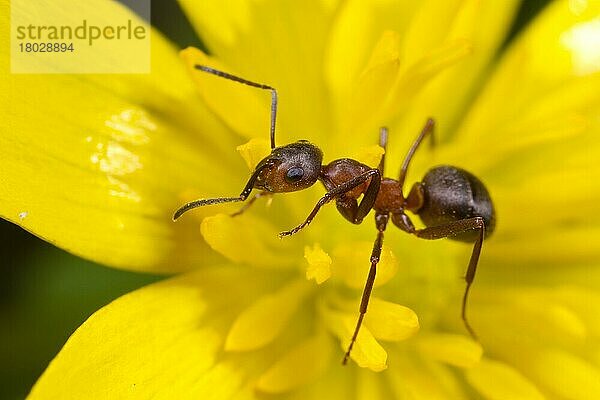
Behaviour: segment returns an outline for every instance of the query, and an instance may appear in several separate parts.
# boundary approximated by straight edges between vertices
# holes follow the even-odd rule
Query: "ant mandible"
[[[414,154],[427,134],[433,137],[434,119],[428,119],[406,156],[401,167],[398,179],[383,177],[385,152],[376,169],[349,158],[338,159],[322,166],[323,154],[318,147],[304,140],[278,147],[275,146],[275,130],[277,110],[277,90],[270,86],[253,82],[225,72],[201,65],[194,65],[198,70],[240,83],[271,92],[270,154],[259,162],[239,196],[195,200],[184,205],[175,212],[173,220],[177,219],[184,213],[193,208],[220,203],[245,201],[253,189],[260,190],[238,214],[249,206],[263,194],[298,191],[310,187],[318,180],[322,182],[327,191],[314,207],[304,222],[293,229],[279,233],[280,237],[293,235],[310,223],[323,205],[334,200],[341,215],[353,224],[360,224],[370,211],[374,208],[377,233],[370,259],[371,265],[360,303],[359,315],[353,335],[343,359],[344,366],[349,357],[366,313],[376,274],[376,268],[380,258],[385,230],[390,217],[393,224],[402,230],[419,238],[431,240],[445,238],[474,243],[465,278],[466,286],[462,300],[461,317],[467,330],[473,338],[477,338],[466,317],[467,296],[474,279],[484,238],[492,233],[495,223],[495,212],[489,193],[481,181],[469,172],[456,167],[445,165],[434,167],[428,171],[422,181],[414,184],[408,195],[404,196],[403,188],[409,165]],[[419,216],[427,228],[417,229],[406,214],[407,210]],[[387,128],[380,128],[380,146],[385,150],[387,142]]]

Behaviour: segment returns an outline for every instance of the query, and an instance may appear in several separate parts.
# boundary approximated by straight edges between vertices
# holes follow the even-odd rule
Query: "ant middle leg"
[[[359,316],[349,345],[343,359],[342,363],[344,366],[347,362],[361,327],[368,306],[376,275],[376,267],[379,262],[383,245],[384,233],[389,218],[389,214],[376,214],[375,217],[376,225],[378,232],[372,251],[370,259],[371,264],[361,299],[359,310]]]
[[[478,337],[468,321],[466,314],[468,295],[472,284],[474,280],[484,238],[485,234],[485,225],[483,217],[475,217],[456,221],[445,225],[425,228],[415,231],[414,234],[418,237],[425,239],[433,240],[458,235],[470,231],[475,230],[479,231],[474,243],[473,248],[466,273],[464,277],[466,285],[462,300],[461,315],[465,327],[473,339],[478,341]]]

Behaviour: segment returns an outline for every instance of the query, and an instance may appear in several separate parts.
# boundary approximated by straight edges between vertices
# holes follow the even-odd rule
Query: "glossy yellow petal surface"
[[[231,150],[233,144],[226,131],[197,99],[175,50],[161,35],[152,31],[152,73],[147,75],[46,75],[10,74],[8,70],[8,45],[1,49],[0,112],[0,181],[0,215],[52,243],[73,253],[110,266],[152,272],[173,272],[193,268],[199,261],[214,259],[195,228],[186,221],[174,225],[169,218],[180,203],[199,192],[216,194],[228,188],[227,182],[235,182],[231,169],[244,171],[240,158],[231,151],[220,153],[226,147]],[[8,43],[8,8],[4,3],[0,8],[0,36],[3,43]],[[112,2],[116,15],[135,18],[124,8]],[[210,176],[201,172],[210,170]],[[223,168],[213,168],[216,163]]]
[[[237,314],[256,294],[269,289],[264,275],[252,271],[241,272],[237,268],[216,266],[208,271],[196,272],[155,284],[123,296],[94,314],[74,333],[34,387],[29,399],[111,399],[131,397],[137,398],[190,399],[251,395],[251,389],[244,383],[247,375],[242,366],[219,357],[227,329]]]

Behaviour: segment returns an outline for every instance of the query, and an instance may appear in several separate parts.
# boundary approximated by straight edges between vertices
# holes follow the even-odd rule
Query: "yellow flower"
[[[10,75],[7,45],[2,50],[0,94],[0,215],[72,253],[115,267],[180,275],[128,294],[98,311],[75,332],[33,388],[30,398],[260,398],[267,392],[294,398],[377,398],[460,399],[479,395],[492,399],[593,399],[600,393],[600,301],[598,187],[600,144],[600,7],[599,1],[555,1],[495,60],[516,7],[515,1],[447,1],[242,1],[225,6],[216,2],[180,1],[213,55],[186,49],[182,62],[173,46],[157,32],[152,33],[152,73],[148,75]],[[326,207],[310,226],[293,237],[279,241],[276,233],[301,223],[322,193],[322,188],[275,196],[269,209],[259,203],[236,219],[225,215],[235,210],[231,204],[200,208],[173,224],[170,215],[181,203],[196,198],[238,194],[249,172],[234,149],[253,138],[268,140],[268,94],[189,69],[198,61],[278,88],[280,97],[277,144],[307,139],[321,146],[327,160],[351,155],[374,164],[381,153],[376,147],[378,126],[390,126],[386,171],[395,171],[427,116],[438,121],[435,151],[420,150],[411,168],[407,182],[417,182],[433,164],[457,164],[480,176],[493,196],[498,214],[497,231],[485,244],[468,311],[482,346],[469,339],[459,317],[464,272],[471,247],[450,241],[424,242],[390,227],[369,311],[352,357],[355,363],[343,368],[340,362],[354,324],[375,231],[367,218],[360,227],[346,223],[333,207]],[[258,156],[261,142],[253,141],[239,150],[252,165]],[[0,39],[8,43],[8,7],[0,5]],[[114,3],[115,13],[128,12]]]

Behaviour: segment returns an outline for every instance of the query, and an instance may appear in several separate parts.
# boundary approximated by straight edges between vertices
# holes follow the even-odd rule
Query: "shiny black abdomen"
[[[424,204],[417,212],[424,224],[429,227],[442,225],[463,219],[479,216],[484,219],[486,230],[486,238],[493,232],[495,225],[495,211],[489,193],[482,182],[472,174],[462,169],[451,166],[437,166],[428,171],[422,181],[424,192]],[[460,235],[449,237],[455,240],[473,242],[476,238],[477,230]]]

